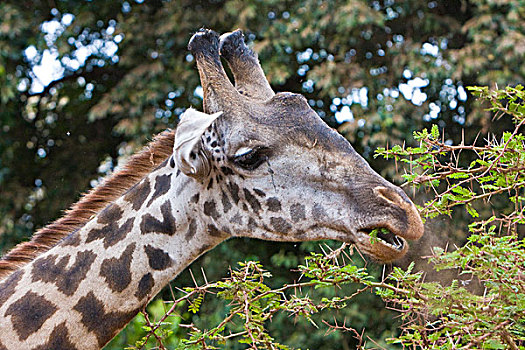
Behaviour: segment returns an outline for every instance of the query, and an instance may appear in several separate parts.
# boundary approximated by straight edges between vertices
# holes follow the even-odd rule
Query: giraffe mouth
[[[360,241],[367,240],[371,245],[375,244],[379,244],[400,252],[404,250],[407,244],[406,240],[392,232],[392,231],[385,227],[376,227],[370,228],[360,229],[358,232]],[[373,234],[371,233],[376,232]]]

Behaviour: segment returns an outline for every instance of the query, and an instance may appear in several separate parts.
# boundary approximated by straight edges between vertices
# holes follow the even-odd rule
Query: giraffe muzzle
[[[391,262],[404,256],[408,249],[408,240],[417,240],[423,235],[424,227],[417,208],[400,188],[394,187],[377,186],[372,190],[377,199],[383,202],[385,210],[399,214],[395,216],[391,214],[380,219],[375,222],[357,230],[357,236],[356,245],[362,250],[376,259],[382,262]],[[372,231],[376,234],[371,235]]]

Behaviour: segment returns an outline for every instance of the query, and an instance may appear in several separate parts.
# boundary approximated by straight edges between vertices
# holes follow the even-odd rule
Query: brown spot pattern
[[[181,185],[177,188],[176,193],[176,197],[179,197],[186,187],[192,180],[191,178],[186,178]]]
[[[115,204],[112,204],[107,207],[99,214],[97,218],[97,222],[103,224],[109,224],[117,221],[121,219],[122,217],[123,211],[119,206]]]
[[[314,220],[318,221],[321,220],[327,216],[326,212],[323,206],[317,203],[315,203],[312,209],[312,215],[314,219]]]
[[[77,252],[74,264],[67,268],[70,257],[69,255],[63,257],[56,262],[58,255],[51,255],[47,257],[37,259],[34,264],[32,270],[32,278],[33,282],[40,281],[48,283],[53,283],[58,289],[61,292],[68,296],[74,295],[81,282],[85,277],[96,257],[94,253],[90,251],[80,251],[82,252]]]
[[[155,190],[149,201],[147,205],[149,207],[154,200],[159,197],[163,195],[169,191],[171,184],[171,177],[172,173],[167,175],[160,175],[156,177],[155,182]]]
[[[132,279],[130,268],[132,259],[132,255],[135,249],[135,243],[131,243],[124,251],[119,258],[112,258],[104,260],[101,265],[100,276],[104,277],[108,285],[113,292],[122,292],[131,282],[131,277]]]
[[[289,232],[292,228],[291,224],[289,223],[284,219],[280,217],[270,217],[270,222],[273,227],[278,233],[282,233],[285,234]]]
[[[195,203],[195,204],[199,202],[200,194],[201,193],[197,193],[191,197],[190,202]]]
[[[125,312],[105,312],[103,303],[95,297],[94,292],[89,292],[86,296],[82,297],[72,309],[80,313],[82,322],[86,328],[96,336],[99,346],[101,347],[105,344],[126,324],[135,316],[138,310],[136,310]]]
[[[176,228],[176,224],[175,219],[172,215],[172,209],[171,204],[168,199],[161,207],[161,213],[164,221],[160,221],[150,214],[145,214],[142,219],[140,226],[141,233],[144,234],[152,232],[157,233],[171,235],[175,234]]]
[[[253,188],[254,193],[259,196],[261,197],[265,197],[266,196],[265,192],[262,191],[262,190],[255,188]]]
[[[297,222],[306,218],[305,210],[305,206],[301,204],[297,203],[291,206],[290,211],[291,218],[293,222]]]
[[[29,242],[20,244],[0,258],[0,279],[6,278],[20,267],[35,259],[53,247],[62,239],[78,228],[83,226],[92,219],[92,214],[100,212],[109,204],[126,193],[128,189],[139,182],[159,164],[173,154],[173,149],[175,130],[170,130],[155,136],[154,141],[150,143],[139,152],[131,157],[130,161],[119,170],[106,178],[104,182],[84,196],[67,211],[65,216],[37,231]]]
[[[298,229],[295,233],[296,236],[298,237],[302,237],[306,235],[306,231],[302,230],[303,229]]]
[[[232,208],[232,206],[230,201],[227,195],[224,191],[222,191],[221,196],[221,200],[223,207],[223,212],[226,213]]]
[[[128,191],[124,197],[124,200],[132,204],[132,208],[135,210],[139,210],[145,201],[151,190],[149,181],[146,177],[143,181],[135,185]]]
[[[57,307],[45,298],[33,292],[29,291],[21,298],[11,305],[9,307],[6,311],[5,316],[11,316],[12,325],[18,336],[20,341],[24,341],[32,334],[39,330],[45,321],[57,311]]]
[[[253,195],[252,195],[250,191],[245,188],[243,190],[245,197],[247,201],[250,205],[252,209],[255,213],[258,213],[261,209],[261,205],[257,198]]]
[[[69,334],[68,330],[66,326],[66,322],[64,322],[55,327],[48,340],[45,344],[36,347],[31,350],[39,350],[60,349],[74,350],[79,349],[69,340]]]
[[[185,235],[185,240],[188,241],[192,239],[196,232],[197,226],[195,219],[191,218],[188,225],[188,229]]]
[[[232,169],[228,167],[224,166],[222,166],[221,168],[221,172],[222,171],[224,175],[233,175],[234,173]]]
[[[211,217],[216,220],[220,216],[216,208],[216,204],[214,200],[209,200],[211,201],[206,201],[204,204],[204,214]]]
[[[229,182],[227,186],[230,193],[235,204],[239,204],[238,203],[240,199],[239,195],[239,191],[240,189],[238,185],[232,182]]]
[[[14,272],[1,283],[0,284],[0,308],[1,308],[11,295],[15,292],[15,288],[16,288],[23,275],[23,271],[22,270],[18,270]]]
[[[252,230],[256,228],[257,226],[257,224],[255,220],[251,217],[249,217],[248,224],[248,229]]]
[[[214,225],[208,225],[207,228],[208,234],[214,237],[221,237],[223,235],[221,231]]]
[[[111,246],[122,240],[131,230],[133,226],[134,219],[130,218],[124,223],[120,227],[116,221],[110,223],[100,229],[94,229],[89,232],[86,241],[86,243],[99,239],[104,239],[104,246],[106,249]]]
[[[196,255],[197,257],[201,255],[212,248],[214,246],[209,245],[205,245],[201,247],[198,251]]]
[[[78,246],[81,242],[80,235],[78,234],[78,230],[77,230],[72,233],[64,238],[60,243],[61,246]]]
[[[274,197],[270,197],[266,202],[268,209],[269,210],[273,212],[277,212],[281,211],[281,205],[280,201],[276,198]]]
[[[242,216],[238,213],[236,214],[231,218],[231,222],[239,225],[242,225]]]
[[[148,295],[149,295],[154,285],[154,279],[151,273],[148,273],[143,276],[139,282],[137,292],[136,290],[135,295],[139,301],[140,300],[141,300]]]
[[[164,270],[172,266],[173,262],[171,258],[168,253],[159,248],[155,248],[149,245],[145,245],[145,250],[148,260],[150,267],[155,270]]]

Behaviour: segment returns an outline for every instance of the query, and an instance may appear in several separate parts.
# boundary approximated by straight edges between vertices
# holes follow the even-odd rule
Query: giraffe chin
[[[398,235],[397,235],[391,231],[387,234],[379,233],[376,238],[369,235],[370,230],[361,230],[357,232],[357,238],[355,245],[362,251],[378,262],[385,263],[389,263],[401,258],[405,255],[408,250],[408,244],[406,240]]]

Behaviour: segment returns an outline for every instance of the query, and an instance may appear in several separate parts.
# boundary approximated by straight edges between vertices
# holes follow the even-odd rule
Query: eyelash
[[[233,156],[233,162],[240,167],[246,170],[254,170],[256,169],[269,158],[269,149],[264,147],[258,147],[253,149],[252,149],[245,153],[237,156]]]

